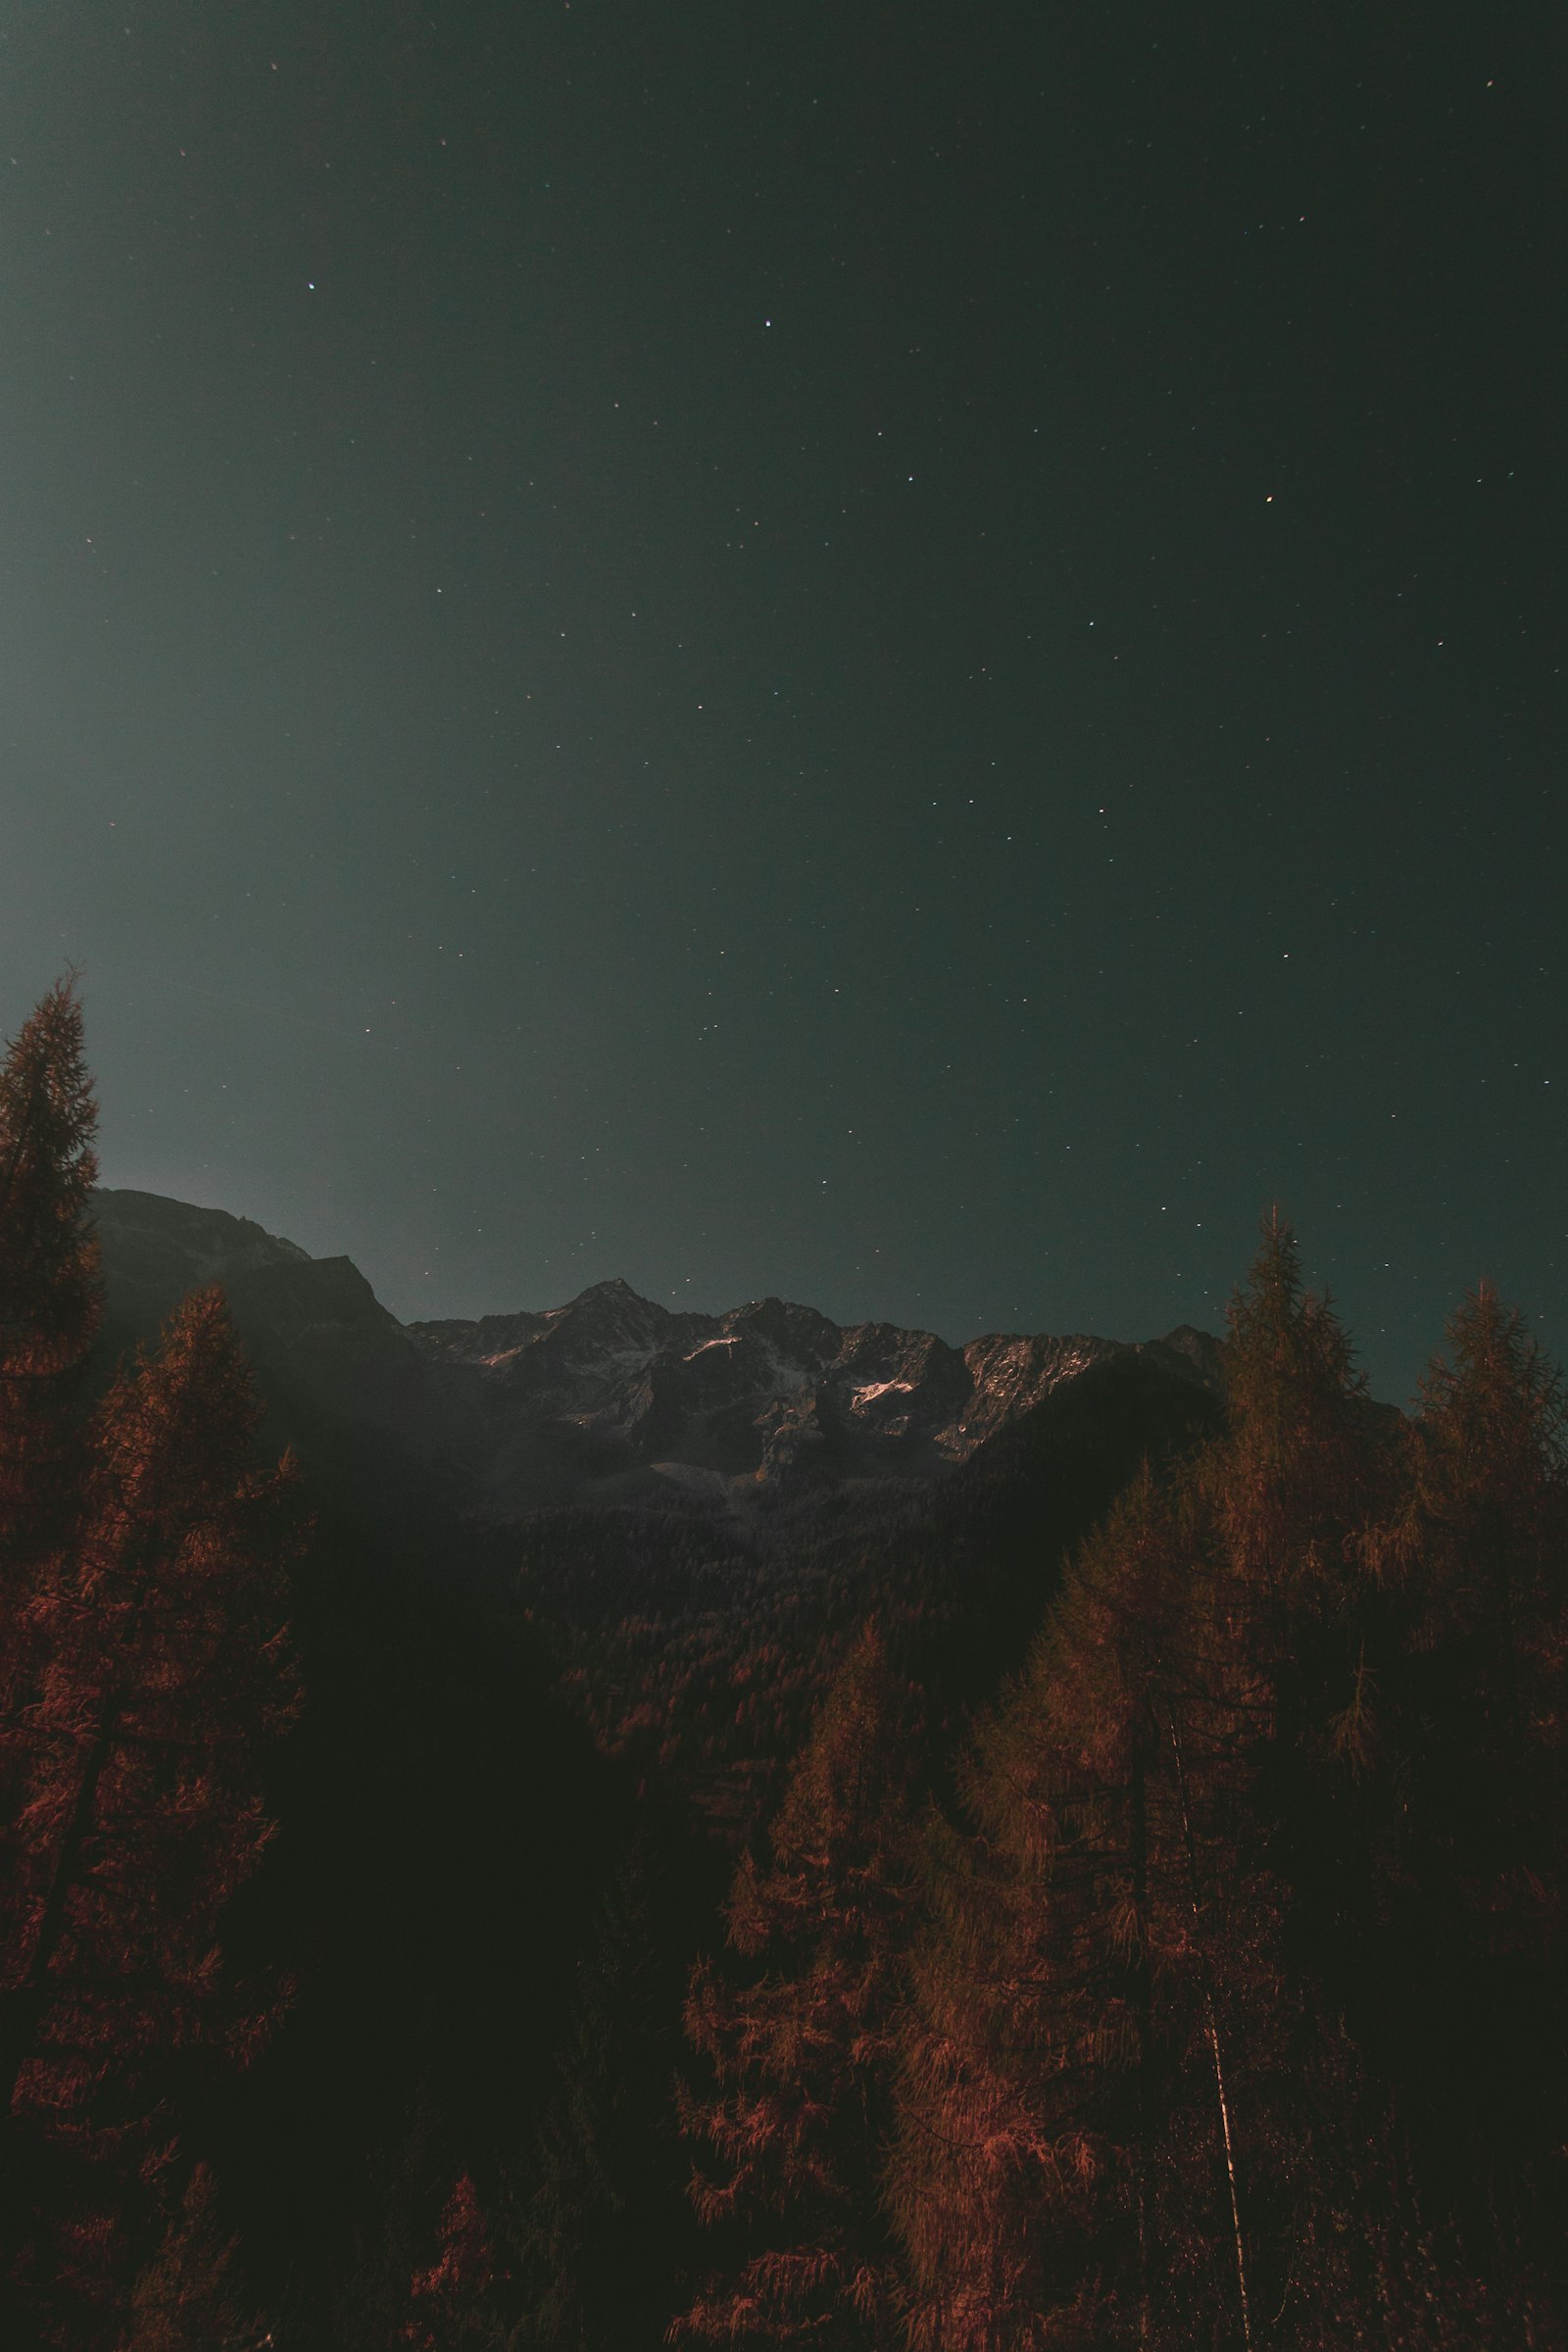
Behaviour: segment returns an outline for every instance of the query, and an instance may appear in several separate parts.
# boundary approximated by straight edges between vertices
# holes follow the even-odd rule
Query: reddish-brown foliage
[[[122,1373],[91,1423],[88,1474],[74,1531],[42,1565],[25,1614],[31,1684],[0,1734],[22,1800],[5,1839],[0,1896],[6,1949],[0,1986],[0,2076],[12,2159],[45,2186],[36,2227],[77,2233],[94,2212],[87,2247],[30,2256],[38,2277],[56,2257],[109,2294],[111,2225],[131,2180],[150,2186],[178,2126],[183,2092],[204,2060],[245,2063],[264,2033],[277,1992],[230,1983],[218,1939],[222,1908],[256,1867],[271,1834],[259,1788],[262,1752],[291,1719],[299,1696],[284,1627],[286,1570],[298,1539],[289,1505],[292,1466],[259,1473],[249,1459],[256,1410],[238,1342],[219,1292],[198,1293],[171,1318],[160,1348]]]
[[[890,2273],[875,2204],[899,1980],[910,1910],[908,1805],[915,1765],[912,1694],[890,1671],[877,1634],[867,1630],[839,1673],[801,1757],[770,1836],[770,1867],[742,1863],[729,1902],[729,1938],[737,1956],[766,1965],[748,1977],[703,1965],[694,1974],[687,2011],[687,2035],[713,2072],[714,2093],[685,2098],[686,2128],[710,2152],[692,2184],[702,2219],[725,2231],[734,2250],[731,2265],[711,2278],[671,2330],[671,2340],[769,2344],[810,2338],[825,2345],[882,2347],[895,2341]]]

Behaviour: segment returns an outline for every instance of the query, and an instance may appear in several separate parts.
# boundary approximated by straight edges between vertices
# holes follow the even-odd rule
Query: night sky
[[[1404,1396],[1460,1289],[1487,1272],[1567,1348],[1561,676],[1565,310],[1562,24],[1556,6],[910,6],[649,0],[13,5],[0,11],[0,1018],[9,1031],[69,958],[82,963],[107,1180],[226,1207],[361,1266],[402,1316],[543,1306],[612,1273],[662,1298],[717,1307],[769,1292],[943,1332],[1216,1325],[1269,1199],[1290,1212],[1385,1394]]]

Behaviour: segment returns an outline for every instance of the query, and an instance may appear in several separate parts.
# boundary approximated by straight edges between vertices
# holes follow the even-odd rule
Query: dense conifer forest
[[[1172,1395],[1132,1363],[1093,1372],[928,1491],[826,1499],[742,1533],[683,1511],[560,1509],[488,1533],[404,1496],[380,1511],[258,1447],[260,1406],[220,1292],[196,1292],[150,1348],[107,1364],[92,1213],[95,1116],[77,994],[63,982],[19,1030],[0,1075],[0,2341],[24,2352],[509,2352],[811,2344],[829,2352],[1544,2351],[1564,2341],[1568,1427],[1560,1385],[1517,1313],[1483,1286],[1458,1303],[1409,1416],[1369,1399],[1336,1312],[1304,1290],[1289,1226],[1271,1214],[1228,1313],[1223,1400]]]

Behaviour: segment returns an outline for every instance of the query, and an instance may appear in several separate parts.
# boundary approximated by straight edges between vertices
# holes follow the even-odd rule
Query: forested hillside
[[[341,1479],[259,1446],[260,1408],[222,1294],[200,1288],[118,1369],[102,1360],[91,1094],[75,992],[63,985],[24,1023],[0,1069],[0,2341],[87,2352],[298,2352],[813,2344],[858,2352],[1046,2352],[1046,2347],[1530,2348],[1563,2342],[1568,1469],[1562,1394],[1519,1317],[1484,1288],[1459,1303],[1412,1416],[1371,1402],[1335,1311],[1303,1290],[1290,1229],[1272,1216],[1228,1316],[1220,1395],[1132,1350],[1054,1390],[945,1477],[787,1495],[748,1517],[644,1493],[477,1529],[416,1475],[372,1508],[364,1454]]]
[[[1022,1650],[1041,1616],[1061,1553],[1088,1531],[1146,1457],[1161,1461],[1218,1423],[1219,1405],[1203,1389],[1130,1351],[1080,1374],[938,1483],[836,1492],[743,1522],[702,1510],[578,1509],[536,1513],[506,1541],[506,1556],[519,1564],[518,1594],[556,1662],[562,1688],[591,1726],[599,1746],[649,1778],[671,1784],[719,1836],[745,1837],[799,1746],[842,1658],[872,1614],[888,1650],[926,1692],[935,1727],[954,1731]]]

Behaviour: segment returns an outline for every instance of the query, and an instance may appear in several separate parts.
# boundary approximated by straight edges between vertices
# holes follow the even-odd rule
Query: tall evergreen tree
[[[498,2270],[491,2225],[470,2175],[465,2173],[456,2180],[441,2218],[436,2261],[414,2274],[410,2286],[411,2315],[400,2332],[400,2342],[415,2352],[500,2352],[507,2338],[490,2300]]]
[[[97,1110],[84,1057],[81,1007],[73,979],[52,988],[24,1025],[0,1064],[0,1701],[24,1696],[26,1651],[20,1633],[31,1562],[52,1534],[58,1534],[73,1499],[73,1481],[66,1458],[71,1394],[101,1316],[101,1281],[88,1202],[97,1172],[93,1145]]]
[[[780,2344],[809,2338],[834,2352],[881,2352],[896,2341],[892,2274],[876,2189],[886,2128],[894,2015],[911,1904],[907,1811],[916,1768],[913,1694],[892,1670],[876,1630],[867,1628],[840,1671],[815,1720],[771,1831],[768,1865],[742,1864],[728,1905],[729,1941],[738,1957],[763,1966],[745,1979],[703,1963],[694,1974],[686,2016],[688,2037],[712,2070],[714,2090],[685,2097],[686,2129],[710,2151],[692,2187],[700,2218],[723,2232],[731,2256],[669,2329],[672,2342]]]
[[[1340,2029],[1348,1989],[1362,1970],[1375,1909],[1365,1830],[1366,1775],[1375,1743],[1375,1701],[1389,1634],[1381,1595],[1368,1564],[1369,1535],[1396,1476],[1396,1453],[1369,1403],[1348,1335],[1329,1302],[1304,1290],[1295,1236],[1276,1210],[1265,1219],[1258,1253],[1229,1311],[1224,1359],[1228,1427],[1192,1464],[1199,1525],[1165,1719],[1200,2007],[1218,2114],[1238,2322],[1250,2344],[1266,2307],[1302,2328],[1314,2309],[1348,2332],[1375,2298],[1375,2281],[1344,2257],[1366,2182],[1336,2173],[1325,2152],[1365,2136],[1363,2066]]]
[[[290,1464],[258,1472],[249,1458],[257,1413],[239,1345],[219,1291],[198,1293],[171,1317],[160,1346],[121,1374],[90,1429],[90,1473],[77,1529],[47,1564],[28,1610],[43,1665],[35,1701],[7,1735],[25,1798],[5,1838],[4,1975],[0,1980],[0,2108],[8,2117],[13,2184],[74,2163],[101,2184],[79,2194],[112,2218],[178,2125],[184,2087],[204,2053],[244,2062],[266,2029],[268,1997],[228,1983],[216,1939],[224,1903],[255,1868],[271,1835],[260,1788],[264,1748],[291,1718],[298,1694],[284,1629],[286,1569],[297,1544]],[[107,2217],[64,2267],[83,2269],[82,2294],[109,2295],[119,2240]],[[90,2341],[81,2314],[60,2323],[76,2343]],[[34,2231],[33,2272],[41,2279],[50,2261]],[[70,2216],[81,2202],[56,2185]]]
[[[273,2338],[249,2308],[237,2271],[238,2239],[221,2226],[214,2178],[208,2166],[197,2164],[189,2177],[178,2212],[171,2220],[157,2254],[139,2273],[132,2294],[124,2352],[264,2352]]]
[[[1288,2299],[1290,2251],[1319,2184],[1309,2150],[1314,2100],[1343,2122],[1346,2085],[1326,2056],[1304,1972],[1338,1900],[1313,1838],[1343,1855],[1351,1841],[1334,1810],[1347,1768],[1333,1738],[1353,1681],[1366,1515],[1378,1487],[1378,1457],[1343,1333],[1327,1307],[1303,1293],[1289,1230],[1271,1218],[1252,1273],[1233,1306],[1227,1354],[1229,1424],[1163,1491],[1146,1473],[1075,1560],[1025,1677],[980,1734],[964,1783],[972,1831],[942,1834],[933,1924],[916,1966],[890,2191],[909,2259],[912,2332],[917,2344],[989,2352],[1065,2342],[1184,2344],[1217,2334],[1250,2344],[1261,2291]]]
[[[1254,1724],[1248,1742],[1260,1739],[1286,1768],[1312,1738],[1315,1710],[1334,1696],[1314,1684],[1343,1649],[1334,1633],[1353,1614],[1362,1580],[1360,1544],[1375,1501],[1377,1463],[1361,1379],[1345,1330],[1327,1301],[1303,1290],[1296,1236],[1275,1211],[1265,1220],[1257,1257],[1229,1309],[1223,1363],[1229,1427],[1223,1439],[1205,1450],[1206,1492],[1215,1539],[1209,1557],[1209,1634],[1220,1645],[1211,1658],[1214,1700]],[[1234,1649],[1234,1676],[1214,1673],[1226,1648]]]
[[[1173,1756],[1168,1738],[1172,1654],[1186,1593],[1192,1529],[1182,1502],[1144,1472],[1069,1567],[1062,1594],[1017,1685],[980,1728],[959,1781],[970,1827],[934,1823],[928,1864],[928,1923],[917,1949],[901,2045],[897,2128],[886,2186],[906,2255],[908,2337],[921,2352],[1033,2352],[1048,2345],[1199,2340],[1234,2302],[1234,2278],[1212,2255],[1225,2244],[1215,2161],[1219,2120],[1206,2025],[1204,1956],[1195,1936]]]
[[[1560,1377],[1539,1348],[1519,1315],[1484,1284],[1466,1298],[1448,1323],[1446,1353],[1436,1357],[1423,1384],[1423,1408],[1416,1428],[1411,1510],[1396,1534],[1402,1564],[1420,1567],[1418,1642],[1460,1658],[1470,1686],[1463,1702],[1483,1751],[1503,1771],[1516,1770],[1528,1751],[1554,1751],[1563,1693],[1563,1632],[1568,1557],[1568,1411]]]

